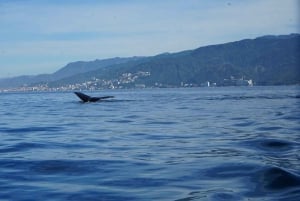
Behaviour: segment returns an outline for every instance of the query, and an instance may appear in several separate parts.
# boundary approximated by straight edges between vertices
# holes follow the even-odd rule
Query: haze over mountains
[[[91,80],[116,81],[125,75],[135,75],[133,79],[125,86],[130,87],[141,85],[146,87],[161,86],[182,86],[182,83],[188,83],[194,86],[199,86],[203,83],[208,81],[220,85],[227,79],[234,77],[239,78],[252,79],[255,85],[277,85],[300,84],[300,34],[289,34],[291,35],[271,36],[265,36],[254,39],[249,39],[223,44],[201,47],[193,50],[189,50],[176,53],[166,53],[154,56],[148,57],[113,58],[101,60],[72,62],[52,74],[47,74],[32,76],[22,76],[11,78],[0,79],[0,88],[12,88],[24,86],[34,86],[43,84],[49,87],[58,87],[91,81]]]

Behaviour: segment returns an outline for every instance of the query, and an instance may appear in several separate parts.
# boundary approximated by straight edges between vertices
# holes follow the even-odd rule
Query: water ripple
[[[1,120],[0,127],[0,199],[21,201],[32,200],[96,200],[114,201],[125,200],[131,201],[148,200],[173,201],[212,200],[299,200],[300,194],[300,134],[299,85],[288,87],[256,87],[246,88],[232,87],[212,88],[123,90],[97,91],[89,93],[114,95],[116,100],[97,103],[85,104],[79,103],[72,93],[23,93],[1,94],[0,109]]]

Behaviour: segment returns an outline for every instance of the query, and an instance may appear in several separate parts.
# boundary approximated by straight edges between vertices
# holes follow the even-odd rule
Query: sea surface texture
[[[285,87],[237,87],[170,89],[119,90],[86,92],[91,96],[114,95],[115,99],[94,103],[81,103],[72,92],[32,93],[0,93],[0,200],[26,201],[34,200],[115,201],[154,201],[235,200],[254,201],[269,200],[296,201],[300,199],[300,86]]]

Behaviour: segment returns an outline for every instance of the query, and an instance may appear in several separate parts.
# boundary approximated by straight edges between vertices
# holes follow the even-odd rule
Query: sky
[[[0,78],[24,75],[32,75],[55,72],[70,62],[79,61],[89,61],[114,57],[151,56],[167,52],[177,52],[214,44],[218,44],[266,35],[277,35],[295,33],[300,33],[300,16],[299,12],[300,0],[174,0],[0,0]]]

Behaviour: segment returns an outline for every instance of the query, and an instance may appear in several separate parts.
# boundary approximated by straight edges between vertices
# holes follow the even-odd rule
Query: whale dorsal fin
[[[84,102],[89,102],[91,98],[91,97],[87,95],[80,92],[73,92]]]

